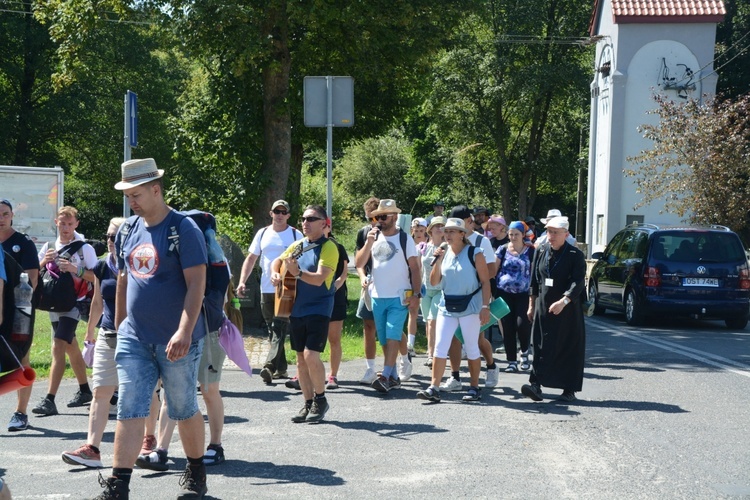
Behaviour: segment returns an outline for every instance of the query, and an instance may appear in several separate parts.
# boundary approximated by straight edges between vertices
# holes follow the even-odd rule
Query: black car
[[[723,319],[729,328],[742,329],[747,325],[750,308],[750,269],[744,248],[737,234],[723,226],[659,226],[651,224],[634,224],[623,229],[614,236],[604,251],[591,255],[597,261],[591,271],[588,283],[589,300],[594,303],[594,314],[601,314],[607,309],[623,311],[630,326],[640,324],[651,315]]]

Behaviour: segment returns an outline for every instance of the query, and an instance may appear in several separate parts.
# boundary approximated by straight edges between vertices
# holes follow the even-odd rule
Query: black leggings
[[[522,352],[528,351],[530,342],[530,322],[527,315],[529,300],[529,296],[528,292],[516,293],[508,293],[500,290],[500,296],[509,305],[510,312],[502,318],[503,334],[503,338],[506,355],[508,361],[517,361],[517,346],[516,341],[520,342],[520,347]]]

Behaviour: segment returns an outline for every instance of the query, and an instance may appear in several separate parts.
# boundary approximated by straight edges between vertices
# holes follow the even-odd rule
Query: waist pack
[[[444,301],[445,307],[448,312],[462,312],[466,310],[474,295],[475,295],[481,290],[481,286],[470,294],[466,295],[444,295]]]
[[[78,297],[78,291],[73,274],[60,271],[56,264],[50,262],[40,272],[36,296],[36,306],[39,310],[58,312],[66,312],[75,308]],[[58,253],[59,258],[68,259],[82,248],[85,243],[84,241],[76,240],[62,248]]]

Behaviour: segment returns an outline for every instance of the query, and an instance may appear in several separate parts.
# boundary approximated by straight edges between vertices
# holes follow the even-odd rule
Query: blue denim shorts
[[[408,315],[408,307],[402,304],[400,298],[372,298],[372,309],[378,340],[382,346],[385,346],[388,340],[393,340],[400,341],[404,330],[404,326]]]
[[[162,379],[169,417],[177,421],[189,419],[199,411],[196,392],[198,368],[202,353],[203,339],[193,342],[186,356],[174,362],[170,362],[166,357],[166,345],[145,344],[133,337],[119,336],[115,356],[119,382],[119,391],[117,419],[124,420],[148,417],[152,395],[158,379]]]

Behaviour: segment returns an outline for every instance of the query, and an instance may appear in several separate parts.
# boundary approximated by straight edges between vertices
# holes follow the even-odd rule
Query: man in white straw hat
[[[363,267],[372,256],[372,274],[373,282],[370,288],[372,308],[378,339],[384,351],[384,368],[380,376],[373,381],[371,386],[379,392],[385,393],[394,388],[400,387],[400,381],[396,367],[396,362],[399,352],[403,329],[410,308],[414,310],[418,307],[421,296],[421,277],[415,244],[411,236],[400,229],[396,224],[400,210],[393,199],[381,199],[376,210],[370,214],[377,219],[377,224],[368,232],[365,244],[356,254],[356,267]]]
[[[558,217],[563,217],[561,211],[557,209],[550,209],[547,213],[547,217],[539,219],[543,224],[547,224],[551,219]],[[534,246],[538,248],[543,244],[547,242],[547,230],[534,242]],[[568,232],[566,238],[566,242],[572,245],[576,245],[576,239]],[[566,215],[565,217],[566,221],[567,219]]]
[[[154,159],[133,159],[122,164],[122,179],[114,188],[123,191],[132,210],[138,216],[128,220],[128,229],[125,233],[121,225],[116,241],[119,274],[117,287],[115,324],[118,332],[116,359],[120,384],[112,476],[101,482],[106,490],[97,499],[128,499],[131,473],[140,449],[145,417],[149,414],[152,393],[158,378],[162,380],[170,418],[178,421],[179,432],[188,463],[181,481],[182,492],[179,498],[203,498],[206,492],[206,469],[203,460],[204,440],[204,421],[198,406],[196,392],[198,364],[201,356],[206,329],[201,310],[205,287],[207,258],[206,239],[193,220],[174,211],[165,203],[162,177],[165,171],[157,169]],[[173,230],[179,238],[179,255],[173,247]]]

